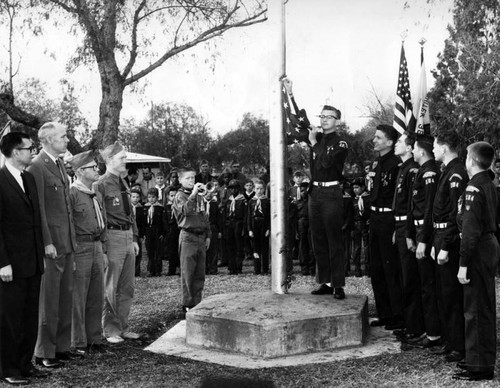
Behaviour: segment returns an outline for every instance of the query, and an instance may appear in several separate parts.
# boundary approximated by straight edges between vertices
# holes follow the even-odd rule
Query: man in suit
[[[48,122],[41,127],[38,134],[43,149],[35,158],[29,170],[35,178],[38,194],[42,224],[45,258],[45,274],[41,282],[39,327],[37,344],[35,349],[36,363],[47,368],[56,368],[62,366],[61,360],[68,360],[72,358],[82,356],[70,352],[71,336],[73,280],[75,241],[75,232],[72,217],[69,193],[69,183],[62,159],[58,156],[66,152],[68,141],[66,126],[56,122]]]
[[[42,377],[47,375],[34,367],[31,361],[37,338],[39,297],[41,277],[44,270],[43,261],[43,245],[40,213],[37,190],[33,176],[23,170],[31,163],[35,150],[28,135],[16,131],[5,135],[0,142],[0,150],[6,158],[5,166],[0,169],[0,330],[1,336],[0,361],[2,381],[14,385],[29,384],[27,377]]]

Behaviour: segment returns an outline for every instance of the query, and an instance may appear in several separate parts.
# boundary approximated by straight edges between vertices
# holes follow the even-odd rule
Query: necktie
[[[96,213],[96,216],[100,230],[101,231],[105,228],[104,221],[100,205],[96,197],[96,194],[92,194],[91,197],[93,201],[95,213]]]
[[[21,175],[23,186],[24,191],[27,196],[31,199],[30,196],[29,189],[27,183],[26,176],[24,172],[22,172]]]
[[[119,178],[120,187],[122,200],[124,208],[125,211],[127,216],[129,216],[131,212],[130,207],[129,199],[127,191],[127,188],[125,184],[121,178]]]
[[[154,210],[154,206],[152,205],[151,205],[148,210],[148,214],[147,219],[148,225],[151,226],[153,221]]]
[[[257,198],[256,203],[255,209],[255,213],[259,214],[263,214],[261,200],[260,198]]]
[[[299,200],[301,199],[300,190],[300,186],[297,186],[296,193],[296,199]]]
[[[61,176],[64,182],[66,182],[66,175],[64,166],[62,160],[59,158],[57,158],[56,161],[56,163],[58,167],[61,174]]]

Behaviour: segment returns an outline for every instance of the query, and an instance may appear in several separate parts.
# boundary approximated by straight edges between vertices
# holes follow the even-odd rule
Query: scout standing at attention
[[[495,273],[497,268],[499,252],[499,246],[494,234],[496,230],[496,221],[497,197],[495,187],[487,172],[494,158],[494,148],[487,142],[478,142],[469,146],[466,164],[468,174],[471,179],[459,201],[457,218],[459,229],[461,233],[460,256],[458,279],[463,286],[464,300],[465,332],[465,361],[457,365],[465,370],[455,374],[454,379],[473,381],[493,379],[496,356],[496,312],[495,289]]]

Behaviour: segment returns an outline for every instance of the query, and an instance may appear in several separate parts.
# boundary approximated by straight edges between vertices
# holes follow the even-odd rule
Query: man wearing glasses
[[[28,377],[43,377],[48,375],[35,368],[31,362],[37,338],[39,297],[41,276],[44,271],[43,256],[44,252],[37,189],[33,175],[23,170],[30,165],[36,148],[32,146],[29,136],[18,132],[12,132],[3,136],[0,142],[0,150],[6,158],[5,166],[0,169],[0,331],[0,373],[3,381],[12,385],[24,385],[29,383]]]
[[[43,125],[37,134],[42,145],[42,151],[36,156],[28,170],[34,176],[38,192],[45,252],[45,273],[42,279],[40,297],[40,313],[38,339],[35,351],[36,363],[47,368],[57,368],[63,365],[61,361],[82,356],[70,352],[73,279],[75,240],[75,235],[69,196],[69,183],[63,161],[59,156],[66,152],[68,143],[67,130],[65,126],[56,122],[48,122]]]
[[[337,124],[341,117],[341,112],[333,106],[325,105],[319,117],[321,121],[321,127],[310,127],[308,142],[311,149],[311,156],[310,169],[312,178],[311,182],[309,206],[309,215],[313,249],[317,264],[316,280],[321,286],[312,291],[312,295],[333,294],[335,299],[345,299],[344,288],[345,284],[344,257],[342,237],[343,209],[343,193],[341,185],[343,178],[342,173],[348,152],[348,145],[335,131]],[[289,95],[293,97],[291,80],[284,78],[283,83]]]
[[[101,346],[102,332],[101,327],[103,299],[103,254],[102,243],[105,239],[106,221],[102,203],[102,195],[93,191],[92,184],[99,179],[98,167],[91,150],[73,156],[69,161],[77,179],[70,187],[70,197],[75,227],[77,246],[75,254],[75,263],[73,301],[72,336],[72,345],[78,353],[85,354],[90,350],[98,350]]]

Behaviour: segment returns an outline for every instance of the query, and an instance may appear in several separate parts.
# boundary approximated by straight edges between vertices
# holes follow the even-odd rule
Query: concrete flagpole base
[[[400,343],[385,330],[370,328],[368,324],[367,309],[367,297],[360,295],[347,295],[345,300],[335,300],[332,295],[315,296],[306,291],[298,291],[285,295],[268,292],[250,292],[215,295],[207,298],[186,314],[186,321],[182,321],[145,349],[148,351],[225,365],[246,368],[259,368],[296,365],[309,363],[328,362],[344,359],[366,357],[382,353],[395,353],[400,351]]]

